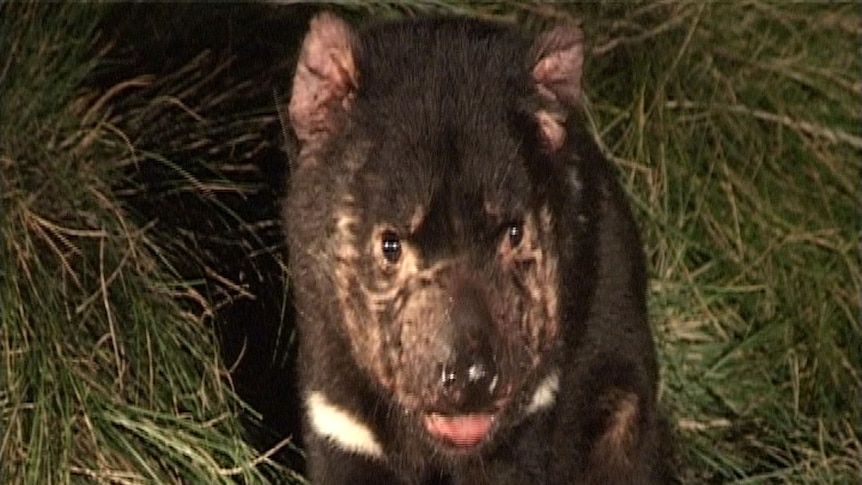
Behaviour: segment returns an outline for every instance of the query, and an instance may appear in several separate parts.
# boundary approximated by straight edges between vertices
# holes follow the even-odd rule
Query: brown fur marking
[[[514,249],[507,238],[502,238],[498,249],[499,263],[494,271],[471,268],[468,261],[460,257],[440,261],[428,268],[422,268],[421,254],[411,245],[408,234],[401,237],[401,258],[392,264],[380,252],[380,241],[384,232],[393,228],[381,223],[374,226],[367,240],[360,240],[358,217],[350,199],[344,198],[336,214],[335,261],[334,281],[355,358],[407,408],[421,408],[423,403],[434,402],[440,389],[430,384],[426,369],[418,368],[415,364],[447,353],[445,339],[437,336],[450,315],[454,288],[464,282],[474,285],[484,294],[492,311],[496,336],[508,343],[500,359],[520,368],[537,366],[559,332],[558,297],[552,289],[557,288],[558,268],[554,251],[547,246],[552,239],[551,218],[546,207],[538,217],[530,215],[524,221],[522,242]],[[418,206],[409,221],[411,228],[420,226],[424,211]],[[524,382],[504,382],[502,388],[510,392]]]
[[[640,406],[638,396],[633,393],[617,390],[613,390],[606,396],[609,414],[608,426],[597,442],[593,459],[599,462],[609,462],[616,463],[620,466],[630,466],[630,454],[638,439],[637,421],[640,413]]]

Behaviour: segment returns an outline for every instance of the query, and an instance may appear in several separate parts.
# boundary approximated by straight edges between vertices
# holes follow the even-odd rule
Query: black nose
[[[442,367],[440,382],[446,403],[457,412],[483,411],[489,409],[493,404],[499,379],[499,373],[495,356],[493,336],[494,331],[492,318],[486,301],[476,289],[467,287],[460,290],[453,297],[449,321],[452,353]]]
[[[450,411],[460,413],[484,411],[490,410],[494,402],[495,391],[499,377],[493,359],[489,356],[484,357],[473,355],[465,355],[464,358],[460,358],[444,366],[441,376],[441,384],[446,403]]]

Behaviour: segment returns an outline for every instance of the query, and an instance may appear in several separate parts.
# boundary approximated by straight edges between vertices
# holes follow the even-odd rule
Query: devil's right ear
[[[323,12],[311,20],[310,29],[303,42],[293,82],[292,92],[288,110],[291,125],[297,137],[303,145],[321,142],[337,130],[342,116],[349,108],[357,88],[357,74],[355,61],[356,37],[351,27],[341,19],[330,13]]]

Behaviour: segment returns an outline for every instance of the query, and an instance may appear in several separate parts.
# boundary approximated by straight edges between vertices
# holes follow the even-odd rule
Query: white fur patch
[[[554,404],[559,387],[559,376],[556,370],[545,377],[542,382],[538,385],[531,401],[526,410],[527,414],[531,414],[547,408]]]
[[[306,406],[312,429],[317,434],[328,439],[346,451],[381,459],[384,457],[383,450],[371,429],[357,418],[346,411],[329,402],[321,392],[312,392],[307,396]]]

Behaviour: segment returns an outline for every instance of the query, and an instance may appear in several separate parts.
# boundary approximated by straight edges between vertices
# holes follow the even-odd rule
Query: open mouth
[[[467,451],[477,446],[487,435],[495,419],[495,414],[481,413],[451,416],[437,413],[431,413],[424,416],[424,424],[427,431],[434,437],[463,451]]]

